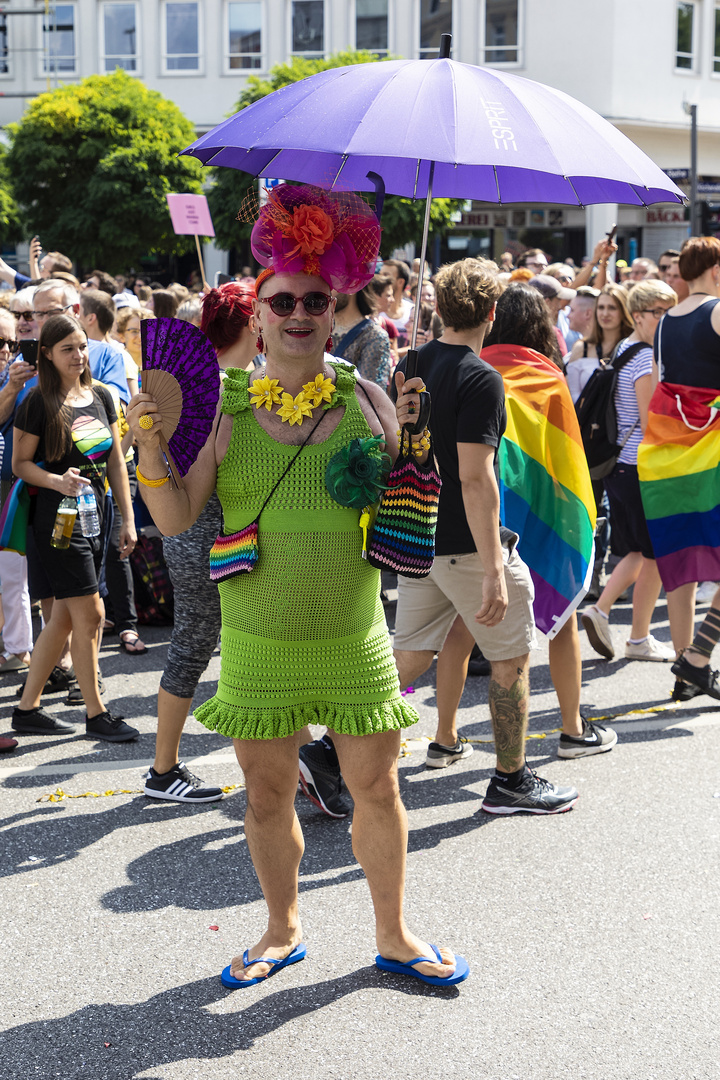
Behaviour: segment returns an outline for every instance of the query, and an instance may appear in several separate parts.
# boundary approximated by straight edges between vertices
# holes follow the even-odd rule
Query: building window
[[[720,73],[720,7],[716,7],[714,14],[715,18],[714,25],[714,48],[713,71],[715,73]]]
[[[486,0],[485,11],[485,38],[484,61],[489,64],[498,63],[517,63],[519,59],[518,16],[518,0]]]
[[[0,74],[9,74],[8,46],[8,38],[7,17],[4,15],[0,15]]]
[[[309,58],[324,58],[324,0],[293,0],[292,7],[292,52],[296,55],[303,55]]]
[[[262,5],[260,0],[240,0],[240,2],[231,2],[227,4],[228,26],[228,58],[227,65],[229,70],[246,69],[260,69],[262,65]]]
[[[695,4],[690,0],[684,0],[677,3],[677,25],[676,46],[675,67],[679,70],[693,70],[695,66],[694,57],[695,11]]]
[[[75,4],[57,4],[43,19],[43,74],[75,75],[77,62],[76,51]]]
[[[113,2],[104,4],[103,15],[103,33],[104,69],[107,73],[119,68],[131,72],[137,72],[139,52],[138,44],[137,7],[136,3],[117,3]]]
[[[440,45],[440,38],[443,33],[452,33],[452,0],[421,0],[420,7],[420,45],[419,54],[420,58],[435,59],[437,56]]]
[[[356,0],[356,49],[369,51],[376,54],[386,54],[388,49],[388,0]]]
[[[199,4],[195,2],[173,2],[169,0],[165,5],[165,55],[164,60],[166,72],[197,72],[200,68],[200,49]]]

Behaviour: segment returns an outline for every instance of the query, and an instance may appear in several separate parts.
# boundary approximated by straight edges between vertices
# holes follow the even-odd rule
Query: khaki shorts
[[[491,628],[477,624],[475,616],[481,605],[483,569],[477,552],[450,556],[436,556],[431,574],[423,579],[398,578],[398,598],[394,644],[396,650],[440,652],[457,614],[461,615],[468,629],[487,659],[497,661],[508,660],[524,655],[537,645],[532,607],[534,588],[529,569],[516,552],[503,547],[503,557],[508,600],[507,612],[502,622]]]

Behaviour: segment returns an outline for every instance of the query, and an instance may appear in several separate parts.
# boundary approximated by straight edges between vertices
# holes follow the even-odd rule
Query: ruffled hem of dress
[[[309,724],[322,725],[344,734],[359,736],[406,728],[418,722],[419,718],[414,709],[402,701],[395,700],[363,707],[326,702],[291,705],[281,709],[243,709],[221,702],[217,697],[213,697],[194,710],[192,715],[206,727],[230,738],[251,740],[287,737]]]
[[[251,406],[249,390],[250,377],[253,373],[242,369],[228,368],[225,373],[222,387],[221,412],[228,415],[236,415]],[[335,371],[336,379],[336,392],[330,402],[323,405],[324,410],[347,404],[348,397],[355,392],[356,377],[353,369],[346,365],[329,362],[329,366]]]

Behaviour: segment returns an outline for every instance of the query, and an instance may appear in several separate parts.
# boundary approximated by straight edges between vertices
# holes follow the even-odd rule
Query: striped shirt
[[[615,403],[618,427],[618,445],[622,444],[635,423],[637,425],[619,455],[618,462],[628,464],[636,465],[638,448],[642,440],[643,434],[634,383],[641,377],[652,373],[653,355],[652,347],[648,345],[637,352],[618,373],[615,395]],[[628,338],[619,343],[616,354],[616,360],[620,358],[625,350],[631,343]]]

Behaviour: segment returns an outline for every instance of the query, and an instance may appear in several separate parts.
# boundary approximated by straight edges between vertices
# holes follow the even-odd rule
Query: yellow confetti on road
[[[109,789],[103,792],[90,791],[82,793],[73,794],[69,793],[58,787],[54,792],[41,795],[36,801],[38,803],[46,801],[52,803],[58,802],[68,799],[95,798],[115,796],[131,794],[144,794],[143,789]],[[221,790],[225,793],[241,788],[245,788],[243,783],[223,786]]]

